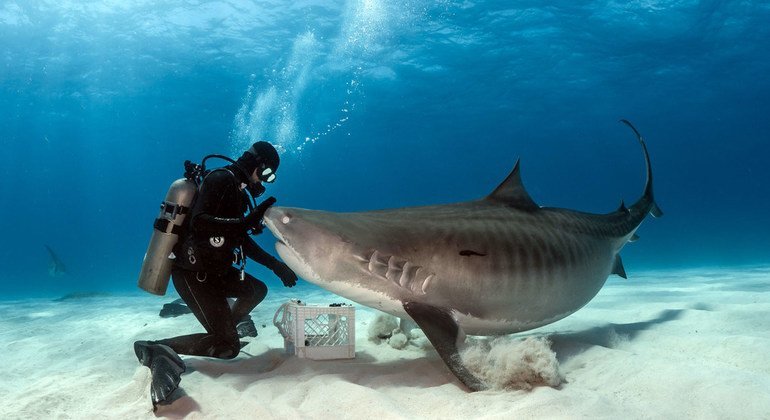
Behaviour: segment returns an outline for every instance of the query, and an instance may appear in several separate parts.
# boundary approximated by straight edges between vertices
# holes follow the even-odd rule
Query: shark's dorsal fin
[[[628,210],[624,202],[624,200],[621,200],[620,207],[619,205],[618,212],[624,213],[628,213]]]
[[[531,211],[536,210],[540,208],[528,194],[521,180],[520,171],[520,162],[518,158],[512,171],[508,176],[486,199],[494,201],[513,207],[524,210]]]

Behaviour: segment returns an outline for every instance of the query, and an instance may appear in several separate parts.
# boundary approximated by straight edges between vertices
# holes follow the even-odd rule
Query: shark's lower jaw
[[[320,281],[320,276],[300,257],[298,253],[287,244],[280,239],[276,243],[275,247],[277,252],[283,261],[302,278],[311,282],[316,283]]]
[[[382,293],[378,293],[372,290],[351,285],[344,281],[332,281],[332,279],[325,279],[314,270],[290,245],[286,244],[283,240],[279,239],[276,243],[275,247],[277,252],[283,261],[299,276],[305,280],[338,295],[362,304],[368,306],[399,316],[404,316],[403,309],[400,301],[394,299]],[[372,279],[372,281],[377,281],[377,279]]]

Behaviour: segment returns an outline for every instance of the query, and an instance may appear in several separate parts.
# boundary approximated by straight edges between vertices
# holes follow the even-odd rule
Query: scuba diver
[[[209,172],[203,167],[186,162],[187,180],[179,180],[192,184],[188,207],[178,206],[173,212],[173,216],[188,213],[185,223],[167,230],[174,233],[173,253],[166,252],[158,260],[169,267],[175,289],[205,329],[205,333],[191,334],[154,341],[137,341],[133,344],[136,355],[142,365],[149,367],[152,373],[151,397],[154,409],[159,404],[170,402],[170,396],[177,388],[186,366],[179,355],[187,355],[231,359],[238,355],[242,346],[240,338],[258,335],[249,313],[266,297],[267,287],[263,282],[244,271],[247,257],[265,266],[278,276],[287,288],[296,285],[297,276],[288,266],[262,249],[248,234],[261,234],[263,213],[277,200],[271,196],[259,205],[252,205],[249,195],[254,199],[266,191],[263,182],[270,183],[274,181],[280,161],[277,151],[270,143],[259,141],[229,165]],[[145,284],[150,281],[163,282],[163,274],[148,280],[147,272],[164,272],[163,268],[147,268],[143,265],[139,286],[153,293],[164,295],[168,280],[167,273],[160,293]],[[144,265],[151,265],[152,241]],[[155,229],[161,231],[165,227],[157,225],[163,218],[157,218]],[[197,177],[189,173],[197,168]],[[168,201],[162,206],[177,205]],[[203,181],[193,183],[193,178]]]

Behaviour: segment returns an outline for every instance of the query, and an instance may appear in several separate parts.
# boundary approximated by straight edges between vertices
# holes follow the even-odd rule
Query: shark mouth
[[[288,242],[280,230],[276,226],[275,221],[269,217],[264,217],[264,223],[273,234],[276,239],[275,247],[276,251],[284,262],[301,277],[310,281],[321,279],[300,255]]]
[[[280,231],[276,228],[274,221],[270,218],[266,217],[264,217],[263,222],[267,228],[271,231],[277,240],[277,241],[285,244],[283,236]],[[269,212],[272,209],[268,209]]]
[[[305,260],[292,247],[282,240],[278,239],[275,245],[275,249],[283,261],[294,271],[301,277],[306,280],[317,284],[321,282],[321,278]]]

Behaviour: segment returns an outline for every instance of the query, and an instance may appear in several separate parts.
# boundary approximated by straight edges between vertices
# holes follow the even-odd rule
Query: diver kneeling
[[[263,282],[244,271],[247,257],[273,270],[287,288],[296,285],[297,277],[286,265],[262,249],[249,235],[261,233],[263,213],[277,200],[272,197],[253,207],[248,196],[257,197],[264,192],[263,182],[273,182],[280,162],[277,150],[267,142],[257,142],[232,164],[209,172],[202,179],[185,222],[175,230],[180,238],[173,246],[171,276],[176,291],[205,329],[206,333],[199,333],[152,341],[138,341],[133,344],[139,362],[152,370],[151,398],[154,406],[169,402],[171,395],[177,388],[186,366],[178,354],[231,359],[237,356],[241,348],[240,337],[257,335],[249,313],[266,297],[267,287]],[[236,298],[231,306],[228,298]]]

